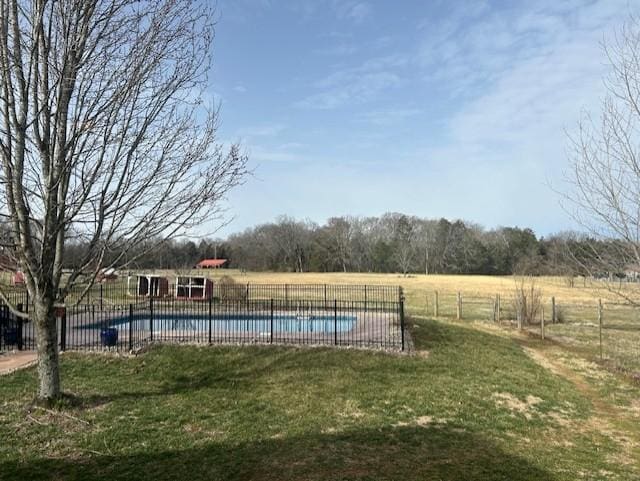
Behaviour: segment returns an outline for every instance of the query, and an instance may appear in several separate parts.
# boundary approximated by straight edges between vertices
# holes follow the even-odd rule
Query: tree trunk
[[[429,275],[429,252],[428,248],[429,247],[425,248],[425,275]]]
[[[58,340],[55,313],[52,302],[44,302],[36,300],[35,305],[34,319],[36,328],[37,343],[39,384],[38,397],[41,401],[49,402],[60,397],[61,392],[60,387],[60,379],[58,359],[59,355],[58,348]]]

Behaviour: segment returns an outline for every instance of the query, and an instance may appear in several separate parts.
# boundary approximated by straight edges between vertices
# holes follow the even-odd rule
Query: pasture
[[[470,307],[461,321],[431,318],[427,298],[435,289],[442,293],[443,301],[460,290],[465,298],[489,299],[497,293],[507,296],[514,288],[514,279],[467,276],[412,276],[360,274],[266,274],[223,270],[204,272],[215,278],[231,274],[237,283],[297,283],[402,284],[407,296],[408,323],[415,348],[412,356],[325,348],[157,346],[135,357],[66,353],[62,358],[63,383],[69,397],[55,409],[47,410],[31,405],[36,385],[34,367],[0,378],[0,435],[0,479],[119,479],[314,480],[474,479],[491,480],[634,480],[640,478],[640,387],[626,377],[605,369],[591,360],[591,353],[567,342],[543,341],[508,326],[477,319]],[[539,288],[561,301],[586,304],[605,294],[601,285],[567,287],[562,279],[538,279]],[[571,329],[571,322],[548,327]]]

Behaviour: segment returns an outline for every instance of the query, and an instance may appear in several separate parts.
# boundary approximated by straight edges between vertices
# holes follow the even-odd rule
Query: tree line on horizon
[[[527,275],[580,275],[586,262],[580,259],[580,252],[587,253],[596,241],[574,233],[562,233],[546,237],[538,237],[531,228],[509,227],[486,229],[477,224],[460,220],[428,219],[397,213],[387,213],[378,217],[343,216],[330,218],[323,224],[281,216],[274,221],[252,227],[223,239],[179,240],[168,241],[141,255],[133,251],[127,255],[136,259],[128,267],[143,269],[180,269],[193,267],[199,260],[206,258],[224,258],[228,260],[226,267],[255,271],[308,272],[351,272],[444,274]],[[69,259],[78,258],[83,246],[77,243],[69,246],[70,251]],[[120,253],[112,252],[110,257],[118,259]],[[147,250],[142,244],[140,250]]]

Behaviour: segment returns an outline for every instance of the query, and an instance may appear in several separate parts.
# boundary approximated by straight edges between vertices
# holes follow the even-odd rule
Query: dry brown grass
[[[505,297],[512,297],[516,282],[514,276],[450,275],[431,275],[417,274],[406,277],[398,274],[362,273],[299,273],[253,272],[242,273],[238,270],[224,269],[222,270],[192,271],[215,279],[227,275],[231,276],[239,283],[250,283],[353,284],[384,285],[401,285],[409,297],[419,294],[423,295],[437,291],[444,293],[454,293],[458,291],[467,296],[483,296],[492,297],[498,294]],[[536,284],[545,299],[555,296],[558,301],[571,304],[592,303],[599,298],[612,301],[619,300],[616,295],[608,291],[605,283],[580,278],[575,280],[574,287],[569,286],[566,279],[562,277],[537,277]],[[640,286],[631,284],[626,286],[627,292],[637,292],[640,296]],[[174,271],[161,271],[170,276],[174,275]]]

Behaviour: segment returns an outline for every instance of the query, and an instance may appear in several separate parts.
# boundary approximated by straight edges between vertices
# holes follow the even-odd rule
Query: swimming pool
[[[226,315],[217,315],[209,319],[208,315],[180,315],[155,313],[153,319],[148,316],[137,315],[132,318],[135,330],[146,330],[163,331],[216,332],[284,332],[308,332],[323,333],[348,332],[354,328],[357,320],[356,316],[335,316],[275,315],[272,322],[270,315],[255,314],[251,315],[232,314]],[[85,329],[109,327],[124,331],[129,329],[130,320],[129,316],[123,316],[79,327]]]

